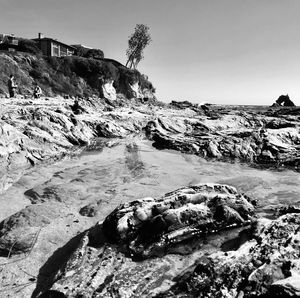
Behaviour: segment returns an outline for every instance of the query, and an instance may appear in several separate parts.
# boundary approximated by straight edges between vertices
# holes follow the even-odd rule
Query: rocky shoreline
[[[299,216],[297,208],[290,208],[282,215],[278,214],[273,221],[257,217],[255,198],[250,198],[227,185],[205,183],[200,185],[190,185],[157,198],[139,198],[127,203],[123,202],[107,216],[103,223],[96,223],[97,217],[91,206],[81,211],[87,217],[70,233],[71,240],[66,243],[61,239],[51,249],[50,257],[45,260],[45,253],[39,252],[39,260],[29,260],[40,267],[38,277],[21,293],[11,282],[20,278],[16,272],[17,264],[1,267],[2,289],[8,297],[26,297],[35,288],[32,297],[247,297],[296,297],[300,296],[299,271]],[[110,140],[136,137],[149,139],[157,149],[170,149],[219,161],[242,162],[255,167],[300,171],[300,108],[264,107],[199,106],[188,103],[166,104],[141,100],[124,100],[110,101],[95,99],[83,100],[75,104],[73,100],[60,98],[42,98],[38,100],[26,99],[2,99],[0,106],[1,144],[1,193],[5,192],[28,171],[71,155],[109,145]],[[41,229],[56,228],[54,223],[59,220],[64,226],[71,210],[78,208],[76,197],[66,197],[65,201],[50,187],[46,190],[31,189],[25,194],[29,201],[22,210],[12,209],[2,213],[0,228],[0,248],[2,265],[31,254],[33,247],[39,247],[42,241],[49,241],[50,229],[40,236]],[[243,236],[246,232],[248,238],[233,249],[224,251],[227,242]],[[208,239],[218,239],[218,245],[212,249],[207,243]],[[95,142],[95,138],[101,138],[101,142]]]
[[[43,98],[38,100],[18,99],[12,100],[2,99],[0,104],[1,112],[1,162],[3,171],[0,177],[1,185],[0,191],[4,190],[29,168],[34,165],[52,159],[58,159],[74,151],[90,144],[95,137],[113,138],[122,138],[136,134],[144,134],[149,139],[154,141],[153,146],[160,149],[172,149],[187,153],[195,154],[205,158],[219,160],[244,162],[251,165],[257,165],[262,167],[289,168],[299,171],[300,153],[300,143],[299,124],[300,112],[299,108],[261,108],[257,110],[241,107],[237,110],[231,107],[183,105],[163,105],[156,102],[144,103],[144,100],[122,100],[111,102],[96,99],[82,100],[77,107],[72,99],[54,98]]]

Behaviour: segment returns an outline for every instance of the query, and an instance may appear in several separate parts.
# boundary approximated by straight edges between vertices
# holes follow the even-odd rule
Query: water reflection
[[[7,191],[1,198],[2,206],[7,202],[11,203],[7,210],[2,210],[1,217],[5,217],[21,209],[20,204],[26,206],[34,199],[39,201],[56,200],[79,209],[86,205],[101,202],[101,211],[98,215],[101,220],[119,204],[123,202],[146,196],[156,197],[186,185],[210,182],[228,184],[234,186],[240,191],[259,201],[259,211],[262,216],[269,216],[275,207],[284,204],[300,204],[300,174],[292,171],[275,171],[255,169],[243,164],[227,163],[206,160],[196,156],[183,154],[177,152],[156,150],[148,141],[136,139],[129,140],[110,140],[110,147],[103,147],[103,140],[96,142],[94,147],[81,155],[43,168],[38,168],[24,176]]]

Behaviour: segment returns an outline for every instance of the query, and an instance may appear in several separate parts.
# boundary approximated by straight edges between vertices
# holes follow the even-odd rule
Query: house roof
[[[55,39],[50,38],[46,38],[47,37],[43,38],[35,38],[31,40],[38,41],[43,41],[43,40],[47,41],[51,41],[59,44],[73,49],[74,50],[76,50],[76,48],[72,46],[59,41]]]

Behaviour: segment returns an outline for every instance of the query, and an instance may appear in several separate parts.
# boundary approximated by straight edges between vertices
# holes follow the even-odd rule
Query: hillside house
[[[2,50],[15,51],[18,47],[18,39],[12,34],[0,34],[0,50]]]
[[[55,39],[49,38],[44,37],[40,32],[38,38],[34,39],[33,40],[37,42],[38,46],[41,50],[44,55],[48,56],[59,57],[67,56],[71,56],[73,55],[75,51],[74,47],[61,42]]]

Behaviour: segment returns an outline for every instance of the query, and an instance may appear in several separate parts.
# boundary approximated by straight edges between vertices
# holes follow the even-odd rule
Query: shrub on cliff
[[[90,49],[83,46],[77,45],[73,46],[76,48],[75,53],[76,56],[87,58],[99,59],[103,59],[104,57],[104,53],[102,50],[98,49]]]
[[[20,51],[25,52],[37,55],[40,54],[41,54],[41,50],[38,47],[37,43],[34,41],[29,39],[25,39],[21,38],[20,40],[19,38],[18,49]]]
[[[98,59],[102,59],[104,58],[104,54],[102,50],[98,49],[91,49],[87,51],[84,57],[89,58]]]

